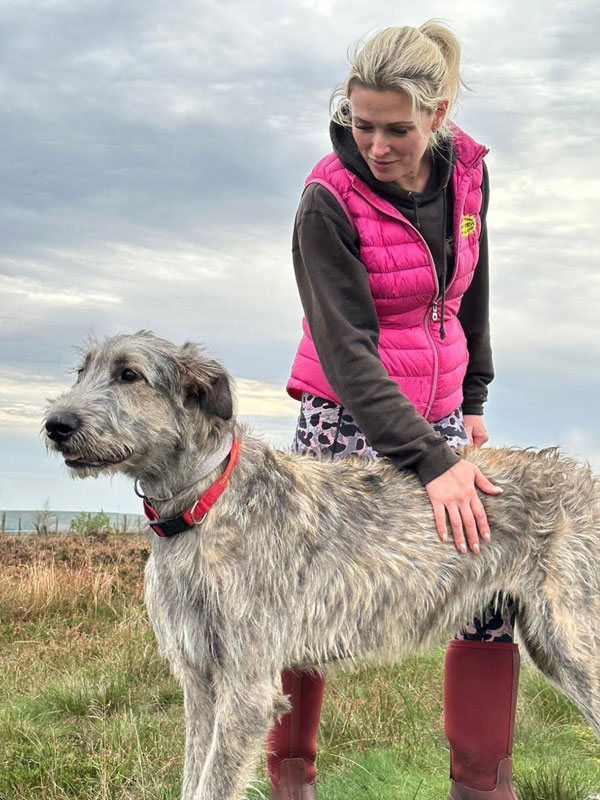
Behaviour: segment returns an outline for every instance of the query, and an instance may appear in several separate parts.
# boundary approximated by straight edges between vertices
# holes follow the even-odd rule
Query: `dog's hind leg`
[[[533,661],[552,683],[574,703],[589,722],[600,741],[600,645],[595,628],[596,622],[588,612],[584,614],[569,608],[566,604],[559,608],[548,602],[534,603],[534,608],[522,605],[519,619],[519,632],[522,641]]]
[[[186,730],[185,757],[181,800],[193,800],[197,789],[212,739],[214,720],[214,696],[210,682],[210,676],[204,675],[192,668],[186,667],[180,670],[180,676],[183,683]]]
[[[241,800],[246,782],[250,777],[251,769],[265,740],[276,713],[276,697],[275,684],[272,676],[257,677],[240,674],[225,674],[221,671],[214,682],[215,698],[215,717],[211,744],[193,800]]]

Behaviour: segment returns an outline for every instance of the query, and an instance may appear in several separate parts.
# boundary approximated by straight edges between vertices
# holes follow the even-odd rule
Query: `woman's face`
[[[418,112],[413,120],[412,103],[408,96],[402,92],[391,90],[375,90],[357,86],[351,89],[350,100],[352,115],[352,133],[359,151],[375,178],[381,181],[395,183],[406,190],[423,191],[429,174],[429,159],[425,157],[427,150],[430,133],[442,123],[447,107],[447,101],[442,102],[434,114],[424,111]]]

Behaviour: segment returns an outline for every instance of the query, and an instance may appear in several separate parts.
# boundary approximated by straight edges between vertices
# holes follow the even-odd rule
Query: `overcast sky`
[[[463,44],[464,76],[472,91],[464,94],[454,119],[490,149],[491,196],[489,222],[493,282],[492,329],[497,376],[485,414],[493,444],[559,445],[600,467],[599,387],[600,361],[599,156],[600,6],[596,0],[570,2],[426,0],[420,3],[349,0],[174,0],[0,0],[0,114],[2,178],[0,205],[0,508],[38,508],[48,500],[51,508],[139,512],[139,502],[125,480],[71,481],[58,459],[46,456],[39,433],[45,401],[70,384],[75,348],[91,332],[99,336],[146,328],[175,341],[202,341],[237,377],[240,409],[256,429],[280,447],[291,441],[297,407],[283,391],[299,335],[301,311],[294,284],[290,251],[291,226],[305,176],[328,149],[328,94],[345,75],[347,47],[362,36],[392,24],[417,24],[436,16],[453,25]]]

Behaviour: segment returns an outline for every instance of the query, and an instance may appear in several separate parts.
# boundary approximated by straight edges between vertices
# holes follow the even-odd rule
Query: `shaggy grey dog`
[[[221,495],[196,526],[172,537],[155,537],[146,570],[146,602],[160,647],[184,687],[187,736],[183,788],[183,800],[231,800],[242,797],[256,755],[274,719],[288,708],[279,677],[283,667],[322,667],[333,662],[398,661],[418,648],[430,646],[485,608],[498,591],[508,592],[519,601],[521,637],[534,662],[579,708],[600,736],[600,639],[600,484],[588,469],[552,450],[533,452],[514,449],[466,449],[463,454],[504,490],[502,496],[482,496],[493,536],[478,555],[463,555],[437,538],[431,506],[422,485],[411,472],[400,472],[387,461],[352,458],[329,463],[272,449],[235,424],[229,379],[222,366],[188,343],[179,348],[146,332],[90,343],[75,386],[52,404],[44,421],[49,448],[60,451],[72,472],[83,477],[118,469],[137,481],[162,519],[180,514],[223,474],[233,436],[239,445],[239,462],[229,461],[230,480],[217,483]]]

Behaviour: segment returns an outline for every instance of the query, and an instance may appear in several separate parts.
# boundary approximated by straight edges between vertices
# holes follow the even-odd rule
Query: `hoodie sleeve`
[[[489,179],[487,169],[484,161],[482,188],[483,194],[481,217],[482,229],[480,239],[479,258],[472,282],[463,297],[458,314],[458,318],[466,335],[469,358],[467,370],[463,383],[463,413],[483,415],[483,405],[487,399],[488,392],[487,387],[494,377],[494,373],[490,334],[489,309],[489,262],[487,224],[487,212],[489,200]]]
[[[413,467],[425,484],[455,465],[459,458],[446,442],[418,412],[387,373],[378,354],[379,325],[365,267],[360,260],[358,237],[336,199],[321,185],[313,184],[305,190],[296,216],[293,239],[293,259],[297,283],[305,315],[326,377],[336,394],[351,414],[373,448],[390,459],[399,468]]]

